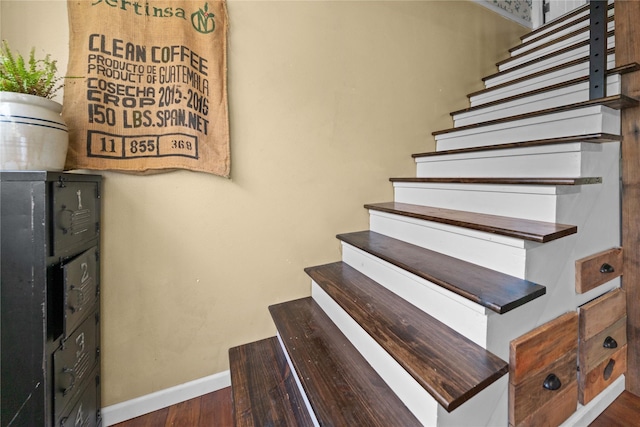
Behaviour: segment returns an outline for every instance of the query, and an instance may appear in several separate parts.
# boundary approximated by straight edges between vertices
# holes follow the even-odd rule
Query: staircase
[[[342,245],[342,261],[305,269],[312,282],[312,297],[269,306],[279,336],[229,349],[236,426],[290,425],[367,426],[495,426],[508,424],[509,343],[527,332],[621,285],[617,278],[580,295],[575,290],[574,261],[620,245],[619,171],[620,109],[638,104],[621,92],[620,74],[638,70],[638,63],[615,68],[613,3],[609,4],[606,97],[589,100],[589,5],[579,9],[523,37],[521,44],[510,51],[510,58],[497,64],[498,72],[484,79],[485,89],[469,95],[470,108],[452,113],[454,127],[432,133],[438,143],[436,152],[414,154],[417,176],[392,178],[394,201],[364,205],[370,215],[370,230],[337,235]],[[585,406],[578,405],[575,420],[592,420],[601,411],[596,400]],[[610,387],[601,394],[617,393]]]

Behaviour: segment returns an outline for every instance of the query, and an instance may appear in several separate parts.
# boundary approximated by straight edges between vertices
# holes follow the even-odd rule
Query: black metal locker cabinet
[[[0,173],[0,426],[100,426],[100,306],[99,302],[100,280],[100,204],[101,176],[93,175],[32,171]]]

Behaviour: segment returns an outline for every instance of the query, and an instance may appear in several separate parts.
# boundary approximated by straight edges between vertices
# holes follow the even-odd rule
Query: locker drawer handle
[[[562,385],[560,380],[555,374],[551,373],[546,378],[543,383],[543,388],[553,391],[560,389],[561,385]]]
[[[616,362],[612,359],[611,358],[604,370],[603,375],[604,380],[608,380],[611,376],[612,375],[615,363]]]
[[[613,338],[611,336],[607,336],[604,341],[603,343],[603,347],[609,349],[614,349],[618,347],[617,341]]]
[[[615,272],[615,271],[614,267],[607,263],[604,263],[600,268],[600,272],[604,274],[605,273],[611,273]]]
[[[66,367],[62,369],[63,374],[67,374],[71,377],[71,381],[68,387],[62,390],[63,396],[66,396],[75,386],[76,378],[75,373],[73,368],[66,368]]]
[[[72,286],[71,288],[70,286],[70,291],[74,291],[78,293],[78,300],[80,308],[76,309],[74,306],[70,305],[69,304],[68,309],[72,312],[70,313],[74,313],[77,311],[81,311],[84,303],[84,294],[81,288],[79,288]]]

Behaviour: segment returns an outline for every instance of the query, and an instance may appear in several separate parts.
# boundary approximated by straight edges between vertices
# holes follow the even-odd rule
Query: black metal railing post
[[[607,53],[607,0],[590,0],[590,49],[589,94],[589,99],[594,99],[606,97],[606,71]]]

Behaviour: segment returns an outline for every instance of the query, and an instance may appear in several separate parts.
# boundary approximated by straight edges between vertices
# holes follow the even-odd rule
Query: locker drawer
[[[576,279],[575,286],[577,293],[585,293],[621,275],[623,268],[623,248],[612,248],[612,249],[598,253],[576,261],[575,266]]]
[[[94,307],[97,300],[98,286],[99,281],[97,263],[97,248],[93,247],[63,266],[64,298],[64,332],[66,337],[73,332],[73,331]]]
[[[99,427],[101,424],[100,409],[99,405],[100,399],[100,377],[97,365],[89,377],[87,383],[80,393],[78,399],[68,410],[64,412],[55,424],[60,427]]]
[[[615,289],[579,307],[579,355],[578,359],[580,371],[578,376],[579,394],[579,400],[581,404],[586,405],[595,397],[626,371],[627,332],[626,327],[627,320],[626,311],[626,295],[623,289]]]
[[[99,230],[99,215],[98,182],[65,181],[53,185],[52,232],[52,255],[61,256],[69,250],[77,246],[90,241],[98,236]]]
[[[54,419],[59,419],[65,410],[85,385],[93,369],[98,366],[99,358],[99,327],[97,314],[94,312],[84,320],[80,326],[63,342],[60,348],[53,353],[54,412]]]
[[[561,316],[511,341],[510,346],[509,407],[509,426],[538,426],[559,425],[576,410],[578,398],[578,391],[576,367],[577,363],[577,352],[578,318],[577,313],[573,312]]]

